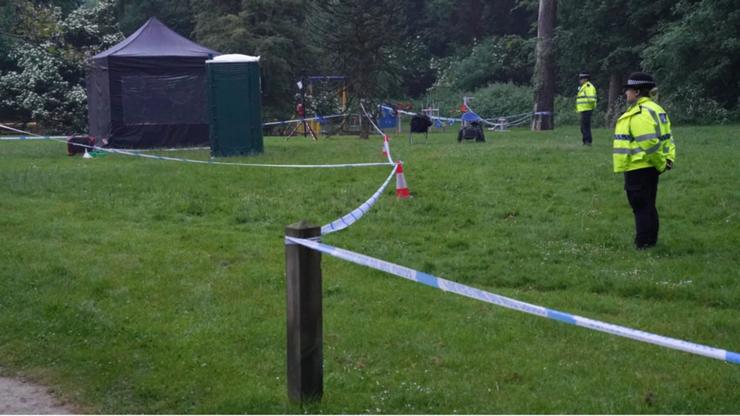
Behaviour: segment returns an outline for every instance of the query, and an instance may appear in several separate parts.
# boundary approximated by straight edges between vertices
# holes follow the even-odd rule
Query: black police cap
[[[635,72],[629,75],[627,82],[623,86],[624,90],[630,88],[635,89],[654,88],[656,85],[654,78],[650,75],[646,73],[642,72]]]

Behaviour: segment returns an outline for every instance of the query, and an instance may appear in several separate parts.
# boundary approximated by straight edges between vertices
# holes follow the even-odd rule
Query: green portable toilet
[[[209,131],[209,136],[212,156],[227,156],[263,153],[262,119],[261,114],[261,91],[259,57],[236,54],[226,54],[206,61],[207,76]]]

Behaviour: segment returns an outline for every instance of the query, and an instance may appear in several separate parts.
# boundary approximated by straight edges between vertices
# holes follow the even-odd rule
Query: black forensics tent
[[[203,145],[209,143],[205,60],[221,54],[199,45],[181,36],[152,16],[141,28],[121,42],[91,59],[87,84],[89,133],[99,145],[121,148],[139,148],[180,147],[192,145]]]

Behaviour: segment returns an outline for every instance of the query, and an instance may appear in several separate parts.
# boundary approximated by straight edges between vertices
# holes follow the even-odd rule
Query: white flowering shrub
[[[85,63],[89,57],[115,44],[123,38],[115,23],[114,0],[103,0],[91,8],[80,7],[63,19],[59,9],[46,6],[31,6],[26,11],[39,18],[30,20],[28,15],[25,20],[38,22],[38,26],[24,29],[11,45],[7,55],[16,67],[0,73],[0,119],[3,113],[19,114],[28,121],[35,121],[48,132],[68,134],[87,131],[87,102],[85,88]]]

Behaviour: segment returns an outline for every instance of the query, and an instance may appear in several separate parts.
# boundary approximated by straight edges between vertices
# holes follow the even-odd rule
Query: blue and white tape
[[[110,148],[106,148],[82,144],[74,144],[77,146],[109,153],[159,160],[201,164],[252,167],[296,168],[340,168],[363,167],[382,166],[395,165],[392,161],[386,162],[374,162],[356,163],[336,164],[314,165],[288,164],[258,164],[252,163],[222,162],[210,160],[198,160],[147,154],[139,150],[130,150]],[[19,130],[0,124],[0,128],[7,128],[19,132],[31,135],[34,137],[43,137],[29,132]],[[53,136],[42,136],[46,139],[63,143],[67,143],[67,140],[58,139]]]
[[[336,115],[322,116],[317,116],[308,118],[287,120],[263,123],[263,126],[284,125],[301,122],[306,121],[320,120],[348,116],[345,114],[334,114]]]
[[[523,302],[444,279],[403,266],[325,244],[320,242],[285,236],[286,242],[295,243],[350,262],[386,272],[406,279],[477,300],[501,306],[510,309],[614,335],[720,360],[735,364],[740,364],[740,353],[730,351],[654,334],[647,332],[594,320],[571,314]]]
[[[357,208],[348,214],[332,222],[321,227],[321,234],[324,235],[339,231],[348,227],[358,220],[371,209],[387,186],[396,171],[395,165],[393,169],[385,181],[377,191],[366,201]]]
[[[250,163],[228,162],[222,162],[211,160],[198,160],[169,157],[129,151],[118,149],[111,149],[96,147],[91,147],[95,149],[116,154],[121,154],[159,160],[183,162],[190,163],[216,165],[251,167],[293,168],[343,168],[360,167],[383,166],[393,165],[387,162],[377,162],[355,163],[315,165],[291,164],[262,164]]]
[[[379,134],[385,137],[386,136],[382,129],[379,128],[375,123],[372,118],[367,111],[362,103],[360,103],[361,110],[370,123]],[[390,146],[388,142],[384,140],[383,144],[385,153],[389,163],[394,164],[393,159],[391,155]]]
[[[69,137],[67,136],[44,136],[36,134],[26,131],[14,128],[4,124],[0,123],[0,127],[7,130],[22,134],[21,136],[10,136],[0,137],[0,140],[41,140],[60,139],[64,139]]]
[[[204,150],[209,150],[211,147],[172,147],[170,148],[159,148],[137,149],[132,149],[110,148],[105,148],[111,150],[121,150],[136,153],[153,151],[164,152],[189,151]]]
[[[528,113],[523,113],[506,116],[502,116],[497,118],[481,119],[484,123],[490,126],[497,127],[501,127],[498,119],[502,118],[507,120],[506,123],[509,126],[514,126],[522,123],[522,121],[526,120],[535,114],[531,112],[526,112]],[[468,109],[475,113],[474,109],[467,104]]]
[[[65,138],[68,136],[0,136],[0,141],[14,141],[37,140],[49,140],[53,138]]]
[[[380,106],[383,108],[389,110],[395,111],[399,114],[411,116],[416,116],[418,113],[406,111],[404,110],[396,110],[391,107],[385,106]],[[431,119],[445,121],[453,123],[455,122],[459,122],[462,120],[459,118],[453,118],[437,116],[430,116]]]
[[[526,123],[533,117],[534,113],[527,113],[527,114],[519,116],[520,117],[509,119],[511,120],[507,120],[507,124],[510,126],[514,126]]]
[[[535,114],[532,112],[528,112],[526,113],[522,113],[496,117],[490,117],[486,119],[481,119],[486,123],[492,125],[496,123],[501,118],[510,119],[514,120],[515,119],[518,121],[507,121],[507,125],[512,125],[516,124],[521,123],[521,120],[529,118]],[[397,112],[399,114],[411,116],[417,115],[418,113],[401,110],[396,110],[390,106],[381,105],[381,108],[388,110]],[[445,121],[454,123],[455,122],[460,122],[462,118],[455,118],[436,116],[430,116],[431,119]]]
[[[367,111],[362,103],[360,103],[360,106],[363,113],[373,127],[380,135],[384,135],[384,134],[383,130],[378,127],[374,122],[372,118]]]

